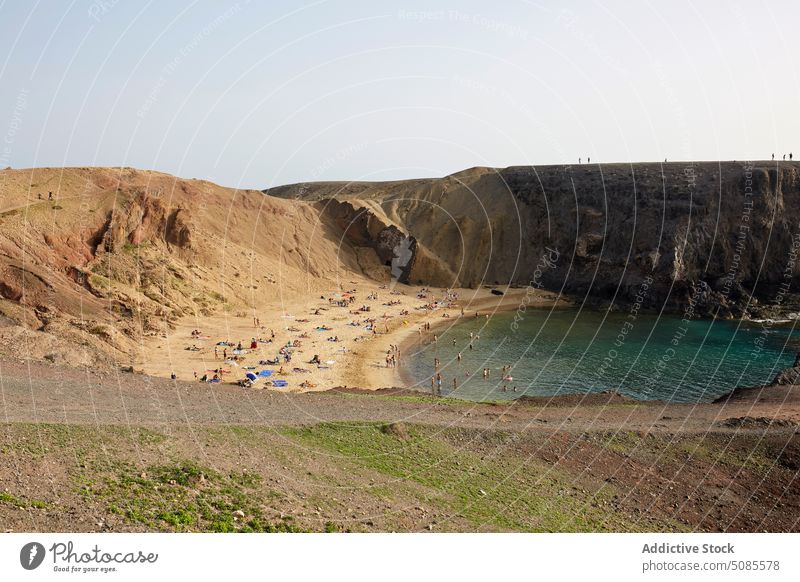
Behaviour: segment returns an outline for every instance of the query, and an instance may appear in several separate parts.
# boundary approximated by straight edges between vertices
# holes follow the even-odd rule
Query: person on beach
[[[454,339],[452,341],[453,346],[456,346],[457,341],[458,340]]]
[[[457,361],[460,363],[462,359],[462,355],[461,352],[458,352],[457,357]]]
[[[454,376],[453,381],[453,390],[456,391],[457,389],[457,380]]]
[[[436,373],[436,383],[438,392],[441,393],[442,382],[442,378],[440,373]]]

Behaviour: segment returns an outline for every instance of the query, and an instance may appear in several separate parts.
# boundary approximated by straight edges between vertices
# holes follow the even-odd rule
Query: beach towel
[[[261,370],[258,375],[262,377],[270,377],[273,373],[273,371],[271,370]]]
[[[285,380],[273,380],[271,384],[275,387],[286,387],[289,383]]]

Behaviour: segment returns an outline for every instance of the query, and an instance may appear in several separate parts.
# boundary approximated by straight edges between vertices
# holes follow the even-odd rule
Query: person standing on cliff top
[[[775,158],[775,154],[773,152],[772,157],[773,162]]]
[[[791,161],[793,157],[793,155],[790,151],[789,158],[790,162]]]

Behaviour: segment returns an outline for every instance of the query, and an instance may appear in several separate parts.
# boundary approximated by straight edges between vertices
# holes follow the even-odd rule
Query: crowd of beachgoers
[[[333,386],[323,384],[341,376],[348,358],[364,356],[359,350],[399,331],[414,332],[433,341],[438,340],[430,319],[464,316],[464,310],[458,308],[459,292],[450,289],[440,290],[407,287],[393,288],[384,285],[374,289],[361,289],[357,287],[320,296],[314,301],[304,303],[305,313],[282,311],[279,316],[266,317],[257,313],[252,316],[249,339],[241,338],[242,324],[232,326],[226,321],[226,337],[219,337],[219,324],[214,330],[193,328],[185,335],[187,330],[179,329],[174,332],[184,338],[183,357],[176,357],[172,349],[172,378],[187,379],[188,372],[194,380],[211,383],[232,383],[251,388],[273,388],[297,390],[329,389]],[[397,370],[401,364],[402,356],[399,341],[379,350],[383,359],[365,362],[374,369]],[[236,331],[240,334],[231,339],[230,334]],[[364,351],[374,355],[374,349]]]

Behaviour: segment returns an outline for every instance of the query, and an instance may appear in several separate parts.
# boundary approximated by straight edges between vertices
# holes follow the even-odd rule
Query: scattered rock
[[[381,432],[390,436],[392,436],[400,440],[405,441],[411,439],[406,426],[404,423],[392,423],[387,425],[383,425],[381,428]]]

